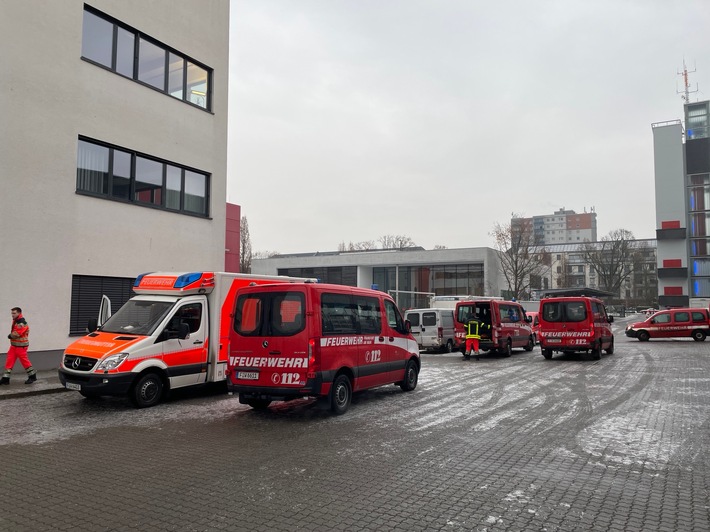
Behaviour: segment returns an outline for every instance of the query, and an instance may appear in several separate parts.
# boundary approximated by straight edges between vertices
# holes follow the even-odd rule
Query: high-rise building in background
[[[551,214],[539,215],[528,218],[515,217],[511,219],[511,228],[513,232],[523,227],[532,232],[533,243],[537,245],[566,244],[573,244],[597,240],[597,226],[596,213],[592,207],[589,212],[577,213],[573,210],[560,209]]]
[[[710,297],[710,140],[709,131],[710,101],[684,104],[685,132],[680,120],[653,123],[656,207],[656,221],[659,306],[687,306],[691,304],[701,304],[705,307]]]

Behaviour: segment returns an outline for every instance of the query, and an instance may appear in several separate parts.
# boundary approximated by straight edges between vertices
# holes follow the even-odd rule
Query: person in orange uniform
[[[479,342],[481,338],[480,333],[485,330],[490,330],[490,325],[474,317],[468,321],[465,326],[466,330],[466,341],[464,357],[469,359],[473,348],[473,354],[478,358],[479,354]]]
[[[11,345],[7,353],[5,370],[0,380],[0,384],[9,386],[11,373],[17,359],[19,359],[21,364],[27,372],[28,377],[24,384],[32,384],[37,380],[36,371],[31,364],[27,354],[29,343],[29,326],[22,314],[22,310],[18,307],[11,308],[12,322],[11,331],[7,338],[10,340]]]

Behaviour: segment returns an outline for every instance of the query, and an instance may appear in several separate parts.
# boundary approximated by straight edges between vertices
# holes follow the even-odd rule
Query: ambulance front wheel
[[[155,406],[161,401],[164,387],[163,382],[159,375],[152,373],[147,373],[140,376],[132,388],[130,394],[131,401],[138,408],[145,408]]]
[[[345,413],[350,405],[352,397],[352,387],[349,379],[346,375],[342,374],[337,376],[332,386],[330,394],[330,407],[332,412],[337,415],[341,415]]]

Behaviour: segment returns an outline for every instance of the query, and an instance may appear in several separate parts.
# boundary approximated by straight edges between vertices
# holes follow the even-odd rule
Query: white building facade
[[[229,23],[229,1],[193,2],[182,0],[107,0],[47,2],[40,0],[4,2],[0,28],[2,52],[0,170],[2,174],[0,254],[0,320],[5,310],[9,328],[10,307],[21,306],[31,327],[30,352],[63,349],[97,311],[101,293],[113,294],[114,307],[130,296],[131,280],[141,272],[164,270],[175,271],[222,270],[225,262],[225,237]]]

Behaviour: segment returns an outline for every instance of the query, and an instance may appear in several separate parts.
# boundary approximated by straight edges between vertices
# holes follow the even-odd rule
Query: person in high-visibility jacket
[[[479,355],[479,341],[481,338],[481,332],[491,329],[490,325],[476,318],[472,318],[465,324],[466,332],[465,356],[470,356],[473,347],[473,354],[477,356]]]

